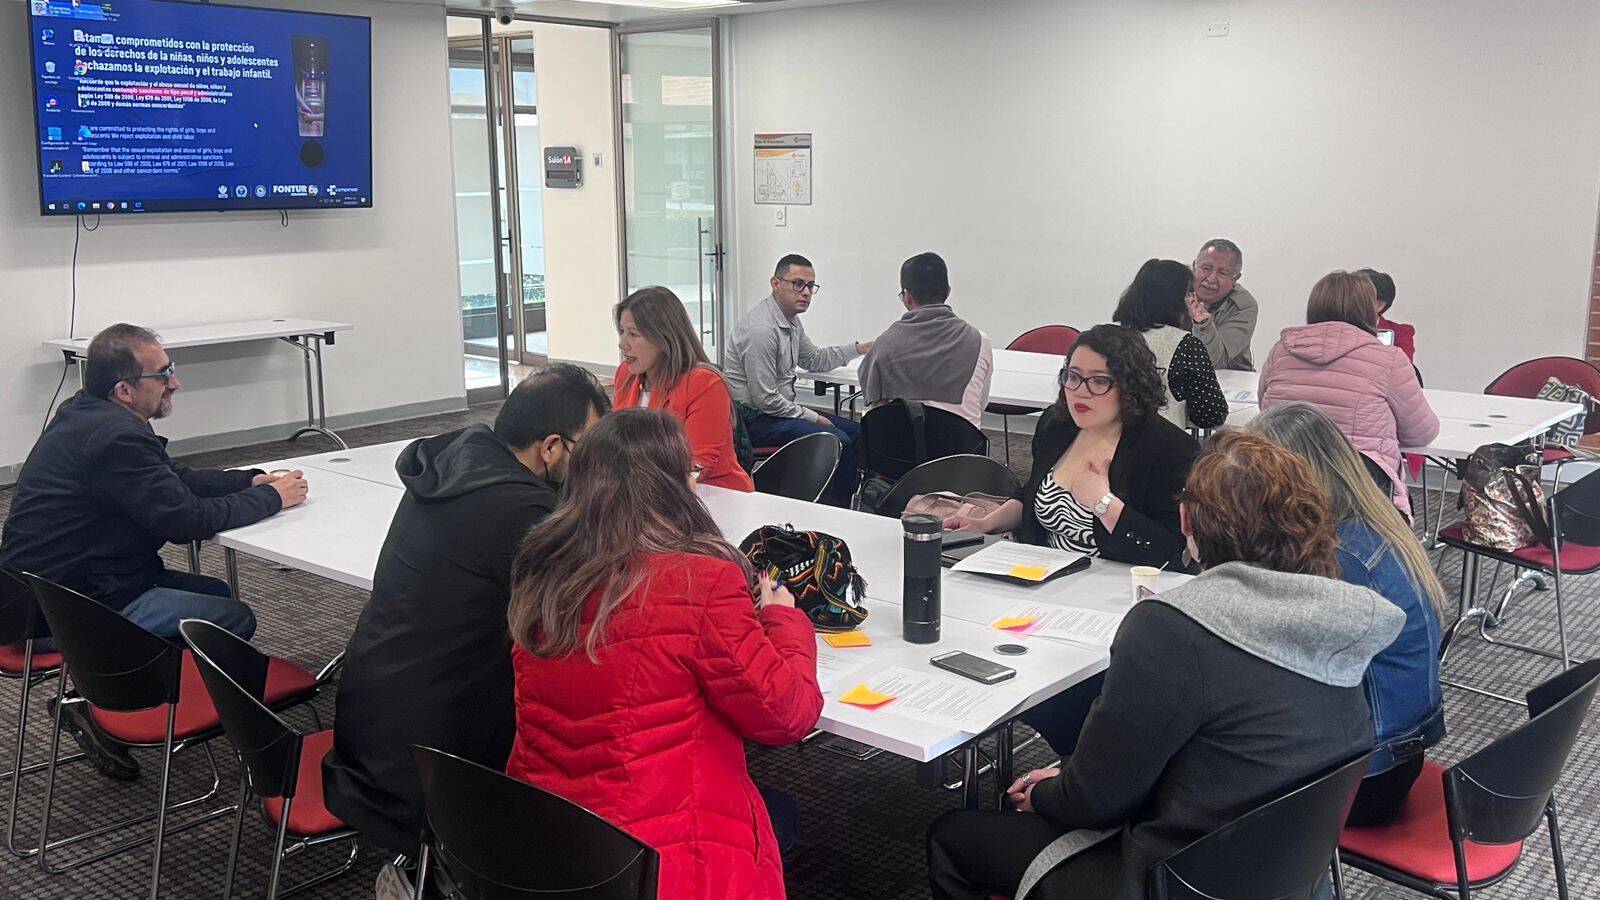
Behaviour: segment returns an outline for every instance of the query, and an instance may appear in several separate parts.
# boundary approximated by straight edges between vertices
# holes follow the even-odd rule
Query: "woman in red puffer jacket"
[[[666,412],[621,408],[588,430],[576,450],[558,509],[526,535],[516,555],[508,620],[513,640],[517,733],[506,772],[599,814],[661,852],[660,898],[782,898],[784,890],[781,860],[766,807],[746,768],[743,739],[778,745],[797,741],[813,728],[824,705],[816,678],[816,645],[812,627],[786,590],[763,581],[756,604],[747,560],[725,541],[692,490],[690,452],[682,425]]]

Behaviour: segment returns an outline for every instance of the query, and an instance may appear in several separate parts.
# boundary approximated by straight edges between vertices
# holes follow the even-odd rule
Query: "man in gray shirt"
[[[1250,350],[1258,315],[1257,302],[1247,290],[1236,285],[1242,274],[1242,252],[1234,242],[1219,237],[1203,245],[1193,265],[1193,285],[1187,300],[1194,334],[1203,342],[1216,369],[1254,370]]]
[[[809,340],[798,317],[808,309],[818,288],[812,262],[794,253],[779,260],[770,282],[771,293],[740,320],[728,341],[724,356],[724,374],[745,427],[756,446],[779,446],[805,435],[820,432],[832,433],[842,444],[841,460],[824,498],[841,506],[848,502],[856,477],[855,446],[860,434],[859,425],[850,419],[819,412],[797,404],[795,397],[796,368],[818,373],[838,368],[871,348],[871,341],[819,348]]]

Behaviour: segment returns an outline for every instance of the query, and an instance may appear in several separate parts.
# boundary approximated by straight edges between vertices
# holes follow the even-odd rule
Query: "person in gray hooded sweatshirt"
[[[1148,867],[1253,808],[1370,749],[1373,731],[1361,681],[1371,659],[1398,636],[1406,617],[1393,604],[1368,589],[1338,581],[1337,538],[1327,502],[1303,458],[1259,437],[1227,432],[1217,435],[1193,466],[1181,503],[1182,529],[1204,573],[1129,610],[1115,638],[1104,688],[1064,769],[1034,770],[1009,788],[1015,812],[963,810],[945,814],[932,825],[927,843],[934,898],[981,900],[996,892],[1030,900],[1144,897]]]

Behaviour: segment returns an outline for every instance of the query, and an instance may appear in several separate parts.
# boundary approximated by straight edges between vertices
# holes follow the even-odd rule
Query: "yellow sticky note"
[[[1032,616],[1024,616],[1020,617],[1004,616],[991,623],[990,627],[995,629],[1008,630],[1016,630],[1025,628],[1031,625],[1036,621],[1036,617]]]
[[[846,648],[870,646],[871,642],[867,635],[858,631],[823,635],[823,640],[834,648]]]
[[[840,702],[859,706],[864,708],[873,709],[881,706],[895,699],[892,695],[888,695],[876,692],[863,683],[856,686],[839,698]]]
[[[1048,567],[1032,565],[1018,565],[1012,566],[1009,576],[1034,581],[1042,581],[1049,572]]]

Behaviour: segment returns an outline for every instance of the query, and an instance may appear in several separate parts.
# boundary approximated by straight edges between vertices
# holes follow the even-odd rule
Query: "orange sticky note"
[[[1036,622],[1036,616],[1024,616],[1020,617],[1004,616],[990,624],[991,628],[1003,630],[1019,630],[1027,628]]]
[[[1032,565],[1014,565],[1009,572],[1009,576],[1034,581],[1042,581],[1049,572],[1048,567]]]
[[[841,702],[854,705],[869,709],[875,709],[895,699],[893,696],[875,692],[864,683],[859,684],[838,698]]]
[[[867,635],[858,631],[822,635],[823,640],[834,648],[845,648],[870,646],[871,642]]]

